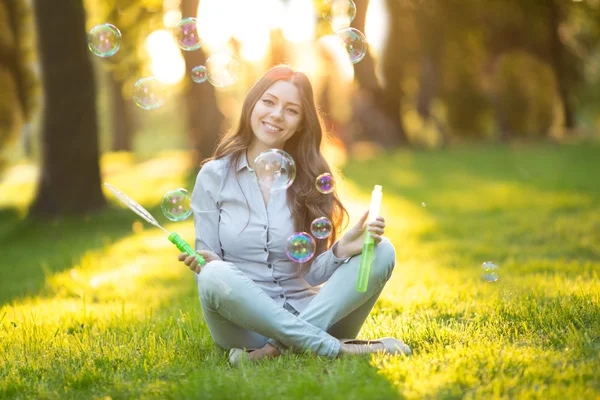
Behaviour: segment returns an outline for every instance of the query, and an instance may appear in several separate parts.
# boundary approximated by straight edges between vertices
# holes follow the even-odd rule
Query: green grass
[[[0,185],[0,287],[0,398],[276,398],[446,398],[537,398],[594,399],[600,396],[600,185],[600,146],[595,144],[554,147],[549,145],[515,148],[472,147],[438,152],[402,151],[381,155],[374,160],[349,163],[344,169],[346,180],[341,190],[354,222],[367,206],[373,184],[383,184],[386,233],[397,249],[397,265],[392,277],[361,332],[361,338],[402,337],[415,351],[411,358],[375,355],[364,358],[331,360],[303,355],[288,355],[259,364],[230,368],[223,353],[214,345],[203,320],[192,274],[176,261],[177,252],[160,231],[139,223],[133,214],[116,206],[99,215],[46,222],[21,220],[25,208],[33,193],[36,172],[25,165],[11,171]],[[167,188],[184,186],[191,190],[196,171],[182,153],[173,153],[139,164],[122,154],[103,157],[103,178],[126,191],[158,216],[160,196]],[[481,280],[481,264],[490,259],[500,266],[498,282],[491,283]],[[193,238],[192,221],[165,224],[191,242]]]

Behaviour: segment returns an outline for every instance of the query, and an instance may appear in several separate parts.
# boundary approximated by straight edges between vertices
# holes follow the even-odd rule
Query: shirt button
[[[277,281],[275,280],[273,280],[273,283],[277,283]]]
[[[264,251],[267,252],[268,252],[268,250],[265,246]]]
[[[268,227],[267,225],[264,225],[264,226],[265,231]]]
[[[272,268],[272,264],[268,264],[268,268]]]
[[[281,293],[280,298],[283,298],[285,296],[282,294]]]

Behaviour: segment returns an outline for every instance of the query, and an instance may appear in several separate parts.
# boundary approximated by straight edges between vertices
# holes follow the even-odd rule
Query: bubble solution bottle
[[[374,240],[371,236],[371,232],[367,228],[365,231],[365,235],[361,257],[356,289],[359,292],[366,292],[370,273],[370,269],[374,250]],[[376,184],[372,193],[369,214],[366,222],[367,224],[375,220],[379,214],[382,198],[382,186]]]

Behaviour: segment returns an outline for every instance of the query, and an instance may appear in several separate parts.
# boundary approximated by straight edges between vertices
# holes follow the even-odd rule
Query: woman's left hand
[[[368,229],[376,245],[381,242],[385,227],[385,221],[383,217],[379,216],[373,221],[367,224],[365,223],[369,213],[368,210],[361,218],[354,227],[347,231],[339,241],[334,253],[337,258],[347,258],[361,253],[363,247],[365,230]]]

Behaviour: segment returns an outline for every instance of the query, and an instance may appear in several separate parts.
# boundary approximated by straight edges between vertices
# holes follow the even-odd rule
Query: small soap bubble
[[[137,81],[134,86],[134,102],[141,108],[147,110],[152,110],[160,107],[165,102],[166,92],[163,84],[153,77],[148,77],[146,78],[142,78]]]
[[[483,279],[489,282],[493,282],[497,281],[499,277],[497,273],[499,267],[492,262],[491,261],[487,261],[482,264],[482,268],[483,268],[485,273],[482,276]]]
[[[320,217],[315,219],[311,224],[311,231],[312,235],[318,239],[324,239],[330,236],[333,230],[333,226],[331,222],[328,218],[324,217]]]
[[[315,183],[316,189],[320,192],[324,194],[328,194],[332,192],[335,188],[335,181],[333,177],[330,173],[323,173],[317,177]]]
[[[121,41],[121,32],[114,25],[106,23],[104,24],[98,25],[92,28],[88,35],[88,47],[93,54],[102,57],[109,57],[115,54],[119,49]]]
[[[285,151],[278,149],[270,149],[258,155],[254,161],[254,172],[259,183],[263,187],[270,190],[271,192],[275,191],[284,190],[291,186],[296,176],[296,168],[295,163],[291,156]]]
[[[289,259],[295,262],[305,262],[309,260],[313,257],[315,249],[315,241],[308,233],[304,232],[300,232],[294,234],[287,239],[286,252]]]
[[[424,202],[421,203],[422,207],[426,207],[426,203]]]
[[[202,42],[198,34],[197,29],[197,20],[194,18],[185,18],[180,21],[175,25],[174,30],[174,35],[177,45],[182,49],[186,51],[191,51],[199,49],[202,45]]]
[[[205,66],[200,65],[195,67],[194,67],[191,72],[191,76],[193,81],[197,83],[201,83],[206,81],[207,77],[207,71]]]
[[[171,221],[183,221],[191,215],[191,197],[189,193],[186,189],[180,188],[181,189],[172,190],[166,193],[163,198],[161,206],[164,215]]]
[[[241,68],[241,63],[238,58],[231,54],[226,52],[222,52],[211,55],[206,61],[207,79],[213,86],[222,88],[230,86],[234,84],[238,80]]]
[[[323,17],[329,21],[334,29],[335,30],[348,27],[356,15],[356,4],[351,0],[325,0],[323,3]]]
[[[345,28],[335,32],[335,36],[342,41],[344,46],[348,53],[350,61],[354,64],[360,62],[365,56],[367,52],[367,42],[365,37],[363,33],[358,30],[354,28]]]

